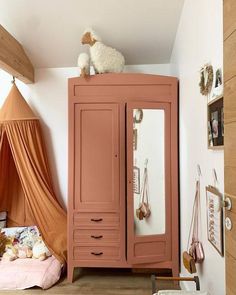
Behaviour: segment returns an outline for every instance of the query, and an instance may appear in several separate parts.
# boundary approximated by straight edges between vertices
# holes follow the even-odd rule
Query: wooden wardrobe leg
[[[67,280],[71,283],[73,283],[73,279],[74,269],[73,265],[72,267],[68,265],[67,270]]]

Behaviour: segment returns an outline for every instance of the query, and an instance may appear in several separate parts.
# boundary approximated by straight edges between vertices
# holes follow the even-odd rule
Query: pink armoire
[[[179,223],[178,174],[178,82],[176,78],[156,75],[121,73],[123,74],[105,74],[92,76],[88,78],[69,78],[69,172],[68,225],[68,280],[73,282],[73,272],[75,267],[149,268],[162,268],[171,269],[174,276],[179,275]],[[148,203],[151,215],[139,219],[137,211],[143,203]],[[148,183],[144,184],[144,171],[148,172]]]

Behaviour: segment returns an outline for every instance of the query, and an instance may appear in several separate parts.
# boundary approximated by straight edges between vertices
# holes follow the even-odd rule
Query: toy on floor
[[[80,67],[80,75],[81,77],[85,77],[90,75],[90,59],[88,54],[86,53],[81,53],[78,58],[78,64],[77,62],[79,69]]]
[[[94,67],[95,73],[107,73],[111,72],[118,73],[123,71],[125,62],[124,56],[118,51],[117,50],[102,43],[101,40],[95,32],[91,29],[87,29],[83,35],[81,40],[82,44],[86,44],[90,45],[90,55],[92,63]]]

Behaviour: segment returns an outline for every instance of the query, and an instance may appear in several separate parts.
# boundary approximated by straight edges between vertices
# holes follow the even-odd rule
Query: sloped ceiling
[[[22,43],[29,57],[36,68],[65,67],[76,66],[78,53],[88,50],[87,46],[81,46],[80,41],[81,36],[86,27],[92,27],[101,37],[104,43],[120,50],[124,55],[126,60],[126,64],[146,64],[167,63],[169,62],[172,49],[184,0],[66,0],[0,0],[0,22],[18,41]]]

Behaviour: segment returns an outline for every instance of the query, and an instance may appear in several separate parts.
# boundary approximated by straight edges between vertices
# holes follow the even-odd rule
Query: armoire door
[[[117,211],[119,206],[119,108],[118,104],[75,104],[74,114],[75,118],[74,133],[74,145],[77,152],[74,155],[74,172],[74,210],[96,212]]]
[[[130,264],[153,263],[170,260],[171,256],[171,167],[171,130],[170,103],[132,102],[127,104],[127,218],[128,260]]]

